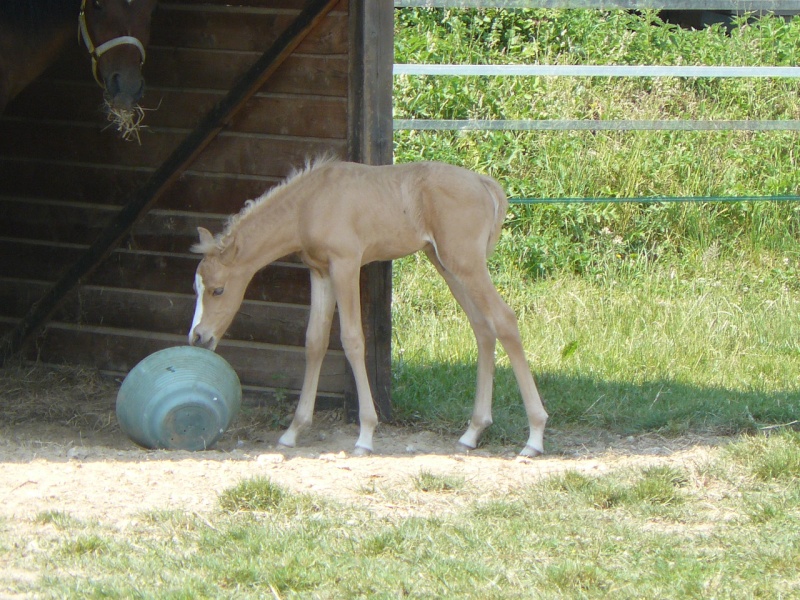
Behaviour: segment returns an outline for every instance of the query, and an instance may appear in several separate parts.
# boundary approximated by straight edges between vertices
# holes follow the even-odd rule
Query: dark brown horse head
[[[149,41],[151,15],[157,0],[83,0],[79,20],[79,33],[92,57],[92,64],[95,78],[105,91],[107,101],[112,108],[129,109],[138,103],[144,92],[144,81],[142,69],[146,56],[145,49]]]

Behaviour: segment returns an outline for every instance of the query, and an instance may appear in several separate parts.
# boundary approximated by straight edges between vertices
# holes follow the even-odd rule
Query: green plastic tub
[[[147,448],[197,451],[210,448],[217,442],[235,418],[241,406],[241,386],[237,375],[228,362],[216,353],[199,347],[177,346],[158,351],[145,358],[132,369],[124,380],[117,397],[116,412],[121,429],[136,443]]]

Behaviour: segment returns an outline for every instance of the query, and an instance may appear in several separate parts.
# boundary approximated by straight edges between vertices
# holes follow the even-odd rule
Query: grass
[[[602,509],[607,509],[623,506],[668,506],[681,504],[686,498],[681,490],[689,481],[689,477],[676,467],[660,465],[643,469],[632,481],[623,482],[616,478],[595,478],[573,471],[569,471],[562,475],[552,477],[543,484],[544,488],[556,492],[565,492],[589,506]]]
[[[317,499],[311,496],[290,494],[282,487],[275,484],[266,477],[244,480],[236,486],[223,492],[218,499],[221,510],[230,513],[246,512],[269,513],[284,513],[288,515],[301,515],[313,512],[321,509]]]
[[[795,533],[800,525],[800,444],[797,432],[747,438],[712,453],[705,463],[626,468],[598,476],[569,471],[505,493],[474,496],[463,508],[432,516],[387,517],[356,505],[344,505],[285,489],[264,478],[244,481],[221,495],[218,510],[202,516],[182,513],[145,513],[121,530],[113,524],[57,516],[58,526],[52,529],[53,514],[31,520],[38,542],[19,553],[7,523],[0,524],[0,554],[10,573],[39,572],[40,576],[6,584],[6,591],[43,598],[70,597],[93,598],[328,598],[395,597],[525,598],[661,597],[790,597],[798,593],[800,549]],[[429,473],[419,473],[428,483],[406,493],[451,494],[454,488],[465,494],[463,483]]]
[[[463,477],[450,475],[439,475],[423,469],[414,479],[414,483],[415,489],[424,492],[450,492],[459,490],[463,488],[465,484]]]
[[[735,460],[746,462],[752,475],[762,481],[781,480],[796,480],[800,475],[800,435],[796,433],[775,437],[757,437],[727,448],[728,454]]]
[[[530,361],[555,428],[602,428],[626,434],[652,430],[675,435],[690,431],[712,433],[752,432],[763,426],[796,422],[800,417],[800,319],[798,294],[774,279],[756,280],[739,266],[717,262],[699,272],[684,262],[665,272],[654,269],[631,278],[598,282],[570,275],[524,285],[499,278],[498,285],[517,312]],[[475,374],[475,348],[468,322],[424,259],[411,258],[396,265],[394,311],[394,403],[397,419],[455,433],[462,428],[470,414]],[[488,441],[522,443],[525,423],[515,382],[505,357],[501,352],[495,388],[495,422],[488,434]]]

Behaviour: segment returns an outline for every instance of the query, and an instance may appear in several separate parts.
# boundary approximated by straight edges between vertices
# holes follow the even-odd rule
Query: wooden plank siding
[[[248,68],[300,12],[304,0],[176,0],[160,3],[153,17],[152,35],[144,71],[148,88],[142,103],[146,113],[140,144],[124,141],[107,129],[100,109],[101,93],[91,77],[88,58],[80,47],[71,45],[48,71],[12,101],[0,119],[0,333],[8,331],[92,242],[108,222]],[[188,251],[200,225],[219,231],[228,214],[239,211],[245,199],[258,196],[314,155],[329,154],[345,159],[364,160],[352,111],[362,94],[363,79],[353,74],[363,66],[353,28],[362,26],[364,6],[360,0],[341,0],[142,220],[138,222],[119,248],[62,303],[46,330],[26,351],[27,358],[48,362],[90,365],[121,376],[153,350],[185,343],[194,308],[193,275],[199,258]],[[308,271],[291,255],[257,274],[247,292],[245,302],[218,352],[232,363],[247,389],[296,397],[302,380],[303,348],[310,295]],[[320,396],[339,403],[354,393],[335,322],[320,384]],[[388,304],[389,298],[365,294],[365,323],[369,323],[375,302]],[[371,366],[386,379],[389,364]],[[376,344],[373,325],[366,328],[369,343]],[[391,60],[383,82],[391,86]],[[391,113],[384,120],[391,135]],[[368,289],[371,277],[365,270],[364,281]]]

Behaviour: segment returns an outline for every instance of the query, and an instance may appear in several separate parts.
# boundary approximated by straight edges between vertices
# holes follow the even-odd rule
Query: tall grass
[[[506,227],[491,265],[497,284],[518,313],[525,342],[555,426],[600,426],[624,431],[753,430],[762,425],[797,421],[800,405],[800,202],[651,203],[512,204]],[[404,132],[395,134],[395,161],[443,160],[497,176],[512,198],[714,197],[792,195],[800,190],[796,132]],[[396,12],[396,62],[471,63],[797,65],[800,21],[765,18],[750,24],[743,18],[729,35],[721,27],[692,32],[661,23],[654,12],[574,10],[466,10],[412,9]],[[396,118],[623,119],[800,119],[800,82],[794,80],[400,76],[395,79]],[[468,324],[429,265],[415,257],[395,263],[395,404],[399,418],[453,431],[462,427],[470,411],[475,353]],[[512,378],[502,359],[498,379],[495,440],[522,440],[522,419]]]

